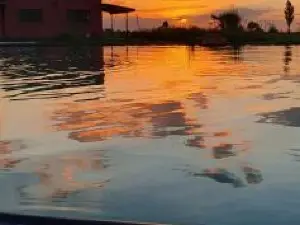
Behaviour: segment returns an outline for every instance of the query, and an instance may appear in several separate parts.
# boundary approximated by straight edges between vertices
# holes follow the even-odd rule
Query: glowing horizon
[[[136,0],[104,0],[104,2],[125,5],[136,8],[139,14],[146,17],[153,17],[157,16],[165,18],[179,17],[186,16],[196,15],[210,13],[216,10],[224,9],[229,8],[233,6],[237,8],[241,7],[245,8],[246,7],[250,9],[253,8],[280,8],[273,5],[279,5],[274,3],[274,1],[266,0],[268,1],[255,0],[249,4],[249,1],[241,0],[240,1],[234,0],[219,0],[212,3],[207,4],[200,0],[187,0],[183,1],[179,0],[154,0],[147,2]],[[281,3],[281,1],[276,0],[276,2]],[[284,1],[282,4],[282,9],[284,6]],[[297,6],[296,1],[293,5]]]
[[[154,0],[150,1],[130,0],[103,0],[103,2],[124,5],[130,7],[136,8],[136,15],[145,20],[145,27],[157,26],[159,22],[157,21],[166,20],[170,21],[174,20],[175,22],[182,19],[186,19],[191,25],[208,26],[208,15],[216,11],[229,9],[233,7],[237,9],[241,9],[241,15],[246,20],[253,20],[262,21],[266,20],[275,24],[281,28],[284,28],[285,24],[283,11],[285,6],[285,0],[280,1],[278,0],[255,0],[251,2],[244,0],[219,0],[209,3],[199,0],[187,0],[183,1],[179,0]],[[300,8],[300,3],[293,0],[292,1],[296,9],[296,16],[294,24],[293,23],[295,29],[297,26],[297,9]],[[122,24],[122,21],[118,22]]]

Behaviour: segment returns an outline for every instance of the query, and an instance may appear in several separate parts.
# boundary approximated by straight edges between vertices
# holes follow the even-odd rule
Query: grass
[[[242,32],[238,33],[228,33],[223,35],[228,39],[230,43],[242,45],[250,44],[261,45],[299,45],[300,43],[300,33],[293,33],[289,34],[285,33],[275,33],[255,32]]]

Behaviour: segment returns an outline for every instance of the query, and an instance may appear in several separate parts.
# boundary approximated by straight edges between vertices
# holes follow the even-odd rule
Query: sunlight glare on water
[[[181,224],[300,224],[298,213],[299,203],[300,139],[299,70],[300,48],[292,46],[282,47],[245,47],[240,49],[222,48],[213,49],[181,46],[134,46],[124,47],[65,48],[61,47],[17,48],[5,48],[0,51],[0,82],[1,86],[0,137],[0,194],[1,200],[0,211],[91,219],[101,219]]]

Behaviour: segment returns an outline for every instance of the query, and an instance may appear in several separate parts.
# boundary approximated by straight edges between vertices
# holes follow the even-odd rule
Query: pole
[[[113,14],[110,14],[111,30],[113,33],[114,31],[114,18]]]
[[[139,19],[138,15],[136,15],[137,23],[137,27],[140,32],[140,26]]]
[[[114,48],[112,44],[111,47],[111,62],[114,63]]]
[[[130,14],[126,13],[126,36],[128,36],[129,32],[129,15]]]

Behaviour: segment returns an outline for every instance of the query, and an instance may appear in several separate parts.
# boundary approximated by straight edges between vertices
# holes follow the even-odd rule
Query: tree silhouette
[[[248,31],[255,32],[262,32],[263,30],[260,25],[256,22],[255,22],[252,21],[248,23],[247,27]]]
[[[286,23],[288,27],[288,33],[290,33],[291,29],[291,24],[293,23],[295,15],[294,14],[294,7],[290,1],[291,0],[287,0],[286,4],[285,13],[285,17]]]
[[[169,28],[169,24],[168,21],[165,21],[163,22],[161,27],[164,28]]]
[[[269,33],[278,33],[279,32],[277,27],[273,24],[269,27],[268,32]]]
[[[211,18],[214,20],[218,21],[219,25],[219,28],[223,30],[236,30],[240,28],[241,17],[240,16],[236,10],[229,10],[231,11],[224,12],[218,15],[211,15]]]

